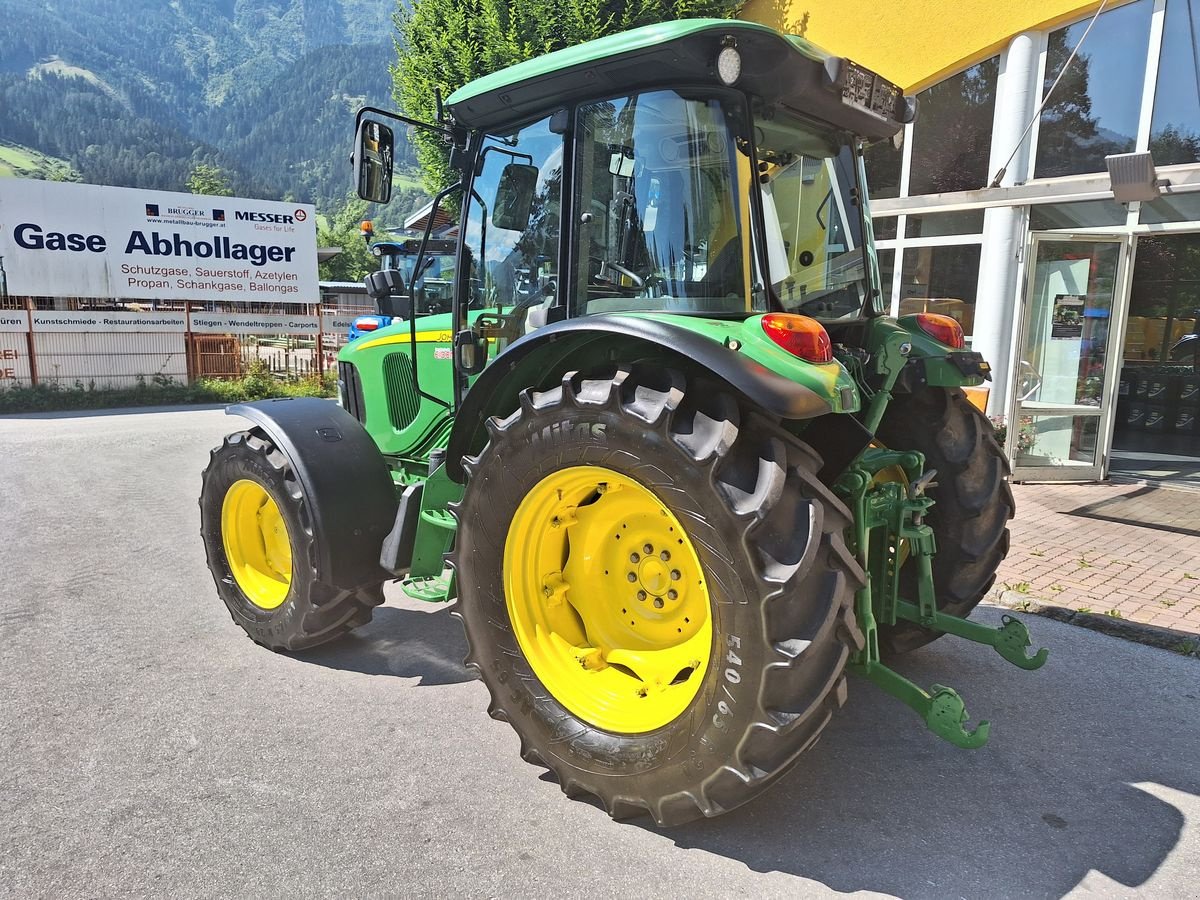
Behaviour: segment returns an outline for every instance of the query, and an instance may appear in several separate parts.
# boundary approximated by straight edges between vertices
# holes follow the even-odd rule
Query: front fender
[[[345,590],[395,577],[379,566],[380,548],[392,526],[397,508],[396,494],[388,466],[372,439],[358,421],[332,401],[317,398],[287,398],[232,405],[225,413],[246,418],[262,429],[289,460],[303,491],[317,547],[317,559],[306,561],[315,567],[317,580]]]
[[[511,344],[477,377],[458,411],[447,449],[446,469],[452,480],[463,482],[462,458],[483,443],[485,418],[515,410],[520,391],[528,387],[549,387],[566,371],[578,369],[590,362],[628,362],[652,356],[669,365],[671,360],[703,369],[767,411],[786,419],[809,419],[835,411],[835,401],[800,382],[775,373],[751,357],[695,330],[662,319],[625,315],[593,315],[547,325]],[[741,322],[729,323],[731,335],[740,335]]]

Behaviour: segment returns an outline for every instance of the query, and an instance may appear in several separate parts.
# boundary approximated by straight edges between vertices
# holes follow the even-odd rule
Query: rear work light
[[[822,364],[831,362],[833,358],[831,341],[824,327],[815,319],[802,315],[786,313],[768,313],[761,318],[762,329],[772,341],[792,355],[810,362]]]
[[[918,313],[915,317],[918,325],[925,333],[944,344],[956,349],[965,349],[964,333],[960,324],[957,320],[949,316],[931,313]]]

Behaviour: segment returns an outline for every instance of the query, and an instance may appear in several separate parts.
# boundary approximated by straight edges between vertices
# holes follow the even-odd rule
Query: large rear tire
[[[932,561],[933,578],[939,609],[958,618],[966,618],[992,588],[998,567],[1008,553],[1010,539],[1007,523],[1015,514],[1015,504],[1008,480],[1010,466],[987,418],[976,409],[959,389],[928,388],[893,398],[877,434],[881,441],[892,449],[921,451],[925,456],[927,469],[937,469],[936,484],[927,494],[936,501],[926,518],[935,535],[937,552]],[[893,656],[908,652],[937,638],[940,634],[907,621],[880,630],[880,649]],[[900,593],[914,602],[918,594],[915,567],[910,565],[901,570]]]
[[[851,604],[864,575],[842,540],[849,512],[815,477],[821,461],[810,448],[722,390],[687,382],[676,372],[649,367],[585,377],[570,372],[557,389],[522,393],[520,408],[506,419],[488,421],[489,443],[478,456],[464,461],[468,482],[460,505],[454,563],[469,652],[466,664],[478,671],[491,693],[490,715],[509,722],[521,738],[523,759],[549,768],[569,796],[592,795],[616,818],[647,812],[662,826],[729,811],[760,793],[796,761],[847,697],[843,667],[862,641]]]
[[[371,620],[372,609],[383,601],[382,583],[346,591],[317,581],[313,562],[317,557],[308,501],[289,461],[264,432],[258,428],[228,435],[221,446],[213,450],[204,473],[200,500],[201,528],[209,567],[220,595],[235,622],[256,642],[276,651],[295,651],[328,642]]]

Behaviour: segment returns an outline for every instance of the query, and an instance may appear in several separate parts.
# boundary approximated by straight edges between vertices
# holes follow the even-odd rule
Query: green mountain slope
[[[364,102],[389,106],[393,0],[138,0],[0,0],[0,139],[66,160],[89,182],[181,191],[191,166],[204,161],[226,169],[237,192],[329,204],[342,199],[350,186],[348,159],[355,107]],[[410,161],[399,153],[398,165]]]
[[[13,177],[68,181],[76,181],[80,179],[79,173],[74,170],[69,163],[63,160],[47,156],[29,148],[0,141],[0,177]]]

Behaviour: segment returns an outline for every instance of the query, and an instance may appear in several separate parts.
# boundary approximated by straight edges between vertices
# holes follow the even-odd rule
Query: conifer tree
[[[509,0],[416,0],[410,4],[399,2],[395,20],[399,35],[396,41],[397,60],[392,69],[394,99],[409,117],[431,122],[436,119],[436,91],[440,89],[443,98],[473,79],[541,54],[644,25],[682,18],[733,16],[742,6],[741,0]],[[420,131],[412,136],[427,189],[433,194],[454,181],[448,168],[446,147],[439,137]]]

